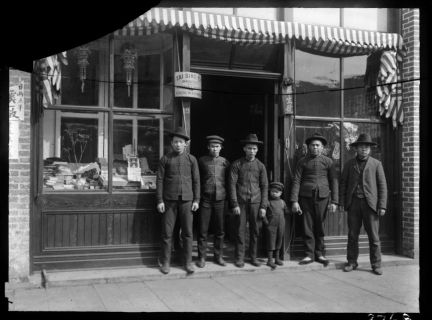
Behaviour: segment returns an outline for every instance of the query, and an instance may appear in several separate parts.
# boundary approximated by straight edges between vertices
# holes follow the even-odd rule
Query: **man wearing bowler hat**
[[[327,144],[327,140],[319,133],[315,133],[314,135],[306,139],[305,142],[309,150],[309,154],[298,161],[292,186],[290,200],[292,203],[292,211],[297,213],[303,216],[303,238],[306,256],[299,264],[308,264],[314,261],[321,263],[326,267],[329,263],[325,256],[324,236],[325,236],[323,224],[326,218],[327,209],[329,202],[331,202],[330,209],[331,213],[335,213],[338,203],[338,183],[336,171],[332,159],[322,155],[323,147]]]
[[[198,259],[197,266],[201,268],[205,266],[207,251],[207,237],[210,220],[213,220],[214,232],[214,262],[219,265],[226,266],[223,256],[224,230],[224,213],[225,200],[227,195],[226,188],[226,183],[229,172],[230,165],[229,161],[219,155],[221,150],[224,139],[216,135],[212,135],[206,137],[209,154],[198,159],[198,163],[200,171],[201,183],[201,198],[199,219],[198,244]]]
[[[263,145],[263,141],[258,141],[256,134],[249,134],[246,139],[240,142],[243,146],[245,152],[245,156],[235,161],[231,167],[229,181],[229,194],[231,206],[235,217],[236,234],[235,241],[235,265],[240,268],[244,267],[245,243],[245,232],[247,216],[249,221],[250,239],[249,248],[252,265],[259,267],[261,263],[257,258],[257,240],[259,232],[259,224],[261,217],[265,217],[268,197],[268,186],[267,173],[264,164],[255,157],[259,146]]]
[[[182,257],[185,268],[188,273],[193,273],[194,269],[192,265],[193,219],[192,211],[196,211],[199,207],[200,191],[199,170],[197,160],[193,155],[186,153],[185,149],[190,138],[187,135],[184,128],[178,127],[175,131],[168,133],[171,139],[171,143],[173,151],[165,155],[160,159],[158,169],[156,183],[157,187],[156,191],[157,205],[157,209],[162,215],[161,269],[161,272],[167,274],[170,270],[171,245],[174,226],[178,213],[180,219],[182,242]]]
[[[370,135],[366,133],[361,133],[356,142],[350,144],[356,149],[357,156],[346,163],[340,179],[339,191],[340,199],[340,210],[343,212],[348,211],[348,234],[347,257],[348,262],[344,269],[345,271],[349,272],[357,268],[357,259],[359,254],[358,239],[362,223],[369,239],[370,257],[370,262],[374,273],[378,275],[382,275],[381,264],[381,252],[379,234],[379,217],[385,214],[387,202],[387,191],[386,180],[382,164],[379,160],[370,157],[371,147],[378,144],[373,142]]]

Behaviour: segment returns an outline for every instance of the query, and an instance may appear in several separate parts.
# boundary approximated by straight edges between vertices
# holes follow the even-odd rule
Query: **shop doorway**
[[[208,153],[205,137],[211,135],[219,135],[225,139],[220,156],[227,158],[231,163],[245,155],[243,149],[239,142],[245,139],[250,132],[257,135],[259,140],[266,144],[258,150],[257,158],[265,164],[268,170],[273,158],[273,150],[269,142],[275,125],[267,119],[273,119],[274,101],[274,80],[239,77],[202,75],[202,100],[193,99],[191,109],[191,139],[190,152],[198,158]]]

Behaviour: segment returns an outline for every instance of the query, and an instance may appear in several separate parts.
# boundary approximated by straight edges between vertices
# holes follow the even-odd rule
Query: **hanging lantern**
[[[128,98],[130,95],[130,86],[132,83],[132,74],[135,67],[134,64],[135,64],[135,60],[137,57],[137,51],[134,44],[127,42],[128,43],[124,43],[121,47],[121,59],[123,60],[124,68],[126,72],[126,83],[128,86]]]
[[[81,86],[82,92],[84,92],[84,81],[86,78],[86,66],[89,64],[87,60],[89,55],[91,52],[88,45],[84,45],[78,47],[74,49],[74,54],[77,58],[79,67],[80,67],[80,80],[82,81],[82,85]]]

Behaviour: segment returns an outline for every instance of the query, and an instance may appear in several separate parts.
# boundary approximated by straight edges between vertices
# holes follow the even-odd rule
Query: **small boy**
[[[268,260],[267,265],[275,269],[277,265],[282,266],[283,264],[279,257],[279,253],[282,243],[285,227],[285,220],[284,215],[289,213],[287,206],[284,200],[280,199],[284,186],[281,182],[272,182],[270,185],[270,196],[267,207],[266,215],[263,219],[266,231],[266,246],[268,254]],[[274,251],[275,260],[273,263],[273,252]]]

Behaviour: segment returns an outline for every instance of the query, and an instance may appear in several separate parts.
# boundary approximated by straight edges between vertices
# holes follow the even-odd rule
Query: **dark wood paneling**
[[[92,214],[92,219],[91,238],[91,244],[92,246],[100,244],[99,243],[99,235],[100,227],[99,229],[100,223],[100,219],[99,221],[100,214]]]
[[[70,215],[64,215],[63,218],[62,234],[63,240],[63,246],[68,247],[70,246],[69,236],[69,232],[70,228],[69,227]]]
[[[47,247],[50,248],[50,247],[54,247],[54,240],[55,236],[54,232],[55,228],[55,216],[48,216],[47,219],[47,225],[46,223],[47,228],[45,234],[47,238]]]
[[[111,245],[113,244],[114,234],[113,236],[114,228],[113,230],[114,222],[114,214],[111,213],[107,215],[107,245]]]
[[[119,213],[116,213],[112,216],[114,216],[113,221],[113,244],[116,245],[120,244],[120,232],[121,228],[120,223],[121,222],[120,215]]]
[[[106,245],[107,243],[107,214],[102,214],[100,215],[99,224],[100,228],[99,237],[99,245]]]
[[[62,215],[59,215],[55,216],[55,224],[54,235],[55,233],[54,240],[54,246],[57,247],[61,247],[63,246],[62,231],[62,217],[63,219]]]
[[[84,220],[85,216],[80,214],[79,214],[77,218],[78,222],[78,226],[77,241],[77,246],[84,246]]]
[[[72,214],[71,216],[70,214],[70,222],[69,226],[70,228],[69,232],[70,240],[70,246],[73,247],[77,245],[77,236],[78,222],[78,218],[76,214]]]
[[[121,214],[120,217],[120,243],[123,244],[127,244],[128,242],[128,223],[127,218],[128,220],[128,215],[126,214]]]
[[[87,246],[91,246],[92,230],[92,216],[91,214],[88,214],[84,215],[84,245]]]

